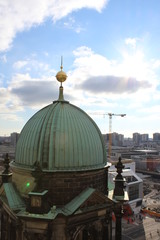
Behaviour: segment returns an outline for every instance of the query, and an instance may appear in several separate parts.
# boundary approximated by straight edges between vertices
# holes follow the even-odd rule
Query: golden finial
[[[61,56],[61,66],[60,67],[61,71],[60,71],[57,73],[56,78],[60,83],[61,81],[61,85],[62,87],[62,82],[63,82],[67,79],[67,75],[66,74],[62,69],[63,69],[63,59]]]

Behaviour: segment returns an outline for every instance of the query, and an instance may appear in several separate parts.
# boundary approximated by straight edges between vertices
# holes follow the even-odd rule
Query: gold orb
[[[62,83],[63,82],[67,79],[67,76],[65,72],[61,70],[62,71],[60,71],[56,74],[56,78],[58,81]]]

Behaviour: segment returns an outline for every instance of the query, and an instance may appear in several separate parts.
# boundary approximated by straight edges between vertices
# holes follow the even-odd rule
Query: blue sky
[[[63,54],[63,67],[68,76],[67,81],[63,84],[65,99],[86,111],[96,122],[103,133],[107,133],[109,129],[108,116],[103,117],[103,113],[126,113],[126,118],[113,117],[112,131],[123,134],[127,137],[132,136],[132,132],[147,133],[152,137],[153,132],[160,132],[159,126],[160,118],[160,24],[160,0],[123,0],[119,1],[113,0],[90,0],[86,1],[80,0],[61,0],[57,1],[53,0],[13,0],[0,0],[0,136],[9,135],[13,131],[19,132],[30,117],[37,111],[58,98],[58,92],[59,84],[54,77],[60,68],[61,57]]]

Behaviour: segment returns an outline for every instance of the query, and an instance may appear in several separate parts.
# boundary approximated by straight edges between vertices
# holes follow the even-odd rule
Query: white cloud
[[[0,55],[0,59],[3,63],[7,63],[7,58],[5,54],[1,56]]]
[[[83,46],[78,48],[73,52],[73,53],[75,57],[74,66],[75,69],[73,70],[71,74],[69,73],[73,85],[75,84],[79,84],[86,80],[88,78],[93,76],[95,77],[100,75],[104,76],[107,74],[111,74],[111,69],[112,61],[110,61],[105,57],[101,55],[94,53],[91,48],[85,47],[87,46]]]
[[[153,59],[152,62],[154,70],[155,69],[160,68],[160,60],[158,59]]]
[[[23,107],[20,103],[17,97],[18,96],[14,96],[11,94],[10,87],[6,88],[2,87],[0,89],[0,111],[1,115],[3,113],[9,113],[23,110]]]
[[[0,47],[0,51],[8,50],[11,46],[14,38],[17,32],[20,32],[30,28],[33,26],[38,25],[45,21],[48,16],[52,18],[54,22],[66,16],[73,11],[78,10],[82,8],[91,8],[96,10],[100,12],[103,9],[107,2],[107,0],[101,0],[97,1],[89,0],[88,1],[82,0],[76,0],[78,1],[72,0],[33,0],[35,1],[29,0],[28,1],[22,0],[16,0],[14,1],[6,0],[0,2],[0,43],[1,41]]]
[[[14,63],[13,66],[13,67],[17,69],[21,69],[22,68],[28,64],[28,61],[18,61]]]
[[[3,87],[3,82],[5,77],[4,74],[0,73],[0,87]]]
[[[22,118],[20,118],[16,115],[18,114],[10,113],[0,113],[0,116],[1,120],[14,121],[22,121]]]
[[[20,103],[19,98],[18,100],[17,96],[13,96],[7,88],[0,88],[0,135],[4,134],[8,134],[15,130],[19,132],[18,127],[23,120],[22,117],[18,116],[18,112],[23,111],[24,108],[23,107]],[[10,127],[13,125],[14,125],[14,127]]]
[[[134,49],[136,47],[137,39],[138,38],[126,38],[125,40],[125,44],[128,45],[132,46]]]
[[[74,22],[75,24],[75,19],[72,17],[70,17],[69,16],[68,21],[64,22],[64,26],[68,28],[73,28]]]
[[[40,71],[48,71],[49,69],[49,65],[43,62],[40,62],[35,59],[34,58],[34,57],[29,58],[31,59],[24,60],[20,60],[14,63],[13,66],[14,69],[19,70],[23,69],[24,70],[30,71],[31,70],[38,71],[42,70]]]
[[[118,61],[114,60],[107,59],[106,57],[99,54],[93,52],[93,50],[85,46],[84,46],[77,48],[73,53],[75,56],[74,66],[75,68],[72,73],[72,77],[78,80],[77,82],[80,83],[84,81],[88,78],[102,76],[109,76],[122,77],[125,79],[134,78],[138,80],[139,81],[147,81],[151,84],[155,86],[157,85],[157,82],[156,75],[150,63],[150,61],[146,61],[144,57],[144,53],[140,50],[136,50],[131,54],[128,53],[127,48],[126,50],[122,52],[121,60]]]
[[[80,46],[82,47],[78,47],[75,51],[74,49],[73,53],[76,57],[80,57],[83,56],[81,57],[88,56],[94,55],[92,54],[95,53],[91,50],[92,49],[86,46]]]
[[[81,107],[92,106],[93,109],[100,108],[104,109],[105,108],[112,111],[117,111],[117,103],[119,110],[126,112],[136,112],[146,107],[150,102],[159,100],[159,92],[156,90],[159,83],[157,74],[153,65],[152,60],[147,60],[143,51],[137,47],[131,54],[127,47],[122,52],[121,58],[117,61],[106,57],[96,53],[90,48],[86,46],[81,46],[73,52],[75,59],[73,65],[74,69],[67,73],[68,79],[65,84],[67,85],[67,92],[70,92],[76,101],[74,104],[81,104]]]
[[[81,28],[81,25],[77,23],[76,22],[74,18],[73,17],[69,17],[67,21],[64,22],[65,29],[66,28],[70,29],[76,32],[77,33],[79,33],[85,30],[82,26]]]

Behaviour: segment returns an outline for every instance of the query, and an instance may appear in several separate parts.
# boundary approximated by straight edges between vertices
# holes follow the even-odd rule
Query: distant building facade
[[[133,152],[135,153],[131,155],[131,159],[135,162],[136,166],[136,170],[143,171],[156,172],[160,172],[160,158],[159,151],[155,150],[150,150],[145,149],[141,150],[137,150]]]
[[[19,137],[19,133],[15,132],[14,132],[12,133],[11,134],[11,145],[14,147],[16,147],[17,142]]]
[[[160,141],[160,133],[154,133],[153,136],[153,141]]]
[[[147,142],[149,139],[149,134],[141,134],[141,141],[143,142]]]
[[[135,145],[139,145],[141,140],[141,136],[140,133],[136,133],[138,132],[134,133],[133,134],[133,142]]]
[[[124,135],[123,134],[119,134],[115,132],[111,133],[111,138],[112,146],[123,146],[124,142]],[[104,140],[106,144],[108,143],[109,145],[109,134],[103,134]]]

